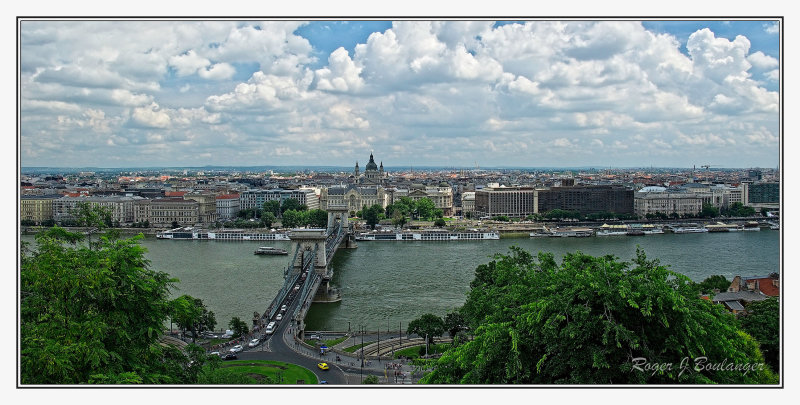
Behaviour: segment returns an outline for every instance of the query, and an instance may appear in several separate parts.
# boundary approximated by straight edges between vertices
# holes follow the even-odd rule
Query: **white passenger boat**
[[[264,246],[262,246],[257,249],[254,253],[254,254],[259,255],[286,255],[288,254],[287,250],[279,248]]]
[[[362,233],[356,236],[356,241],[453,241],[476,240],[496,240],[500,239],[498,232],[485,231],[469,232],[430,231],[410,232],[399,232],[393,231],[391,232],[368,232]]]
[[[239,229],[234,229],[218,231],[211,231],[198,228],[188,227],[184,227],[156,233],[156,237],[160,239],[191,240],[210,240],[243,241],[249,240],[258,241],[287,241],[291,239],[284,233],[272,232],[261,232]]]

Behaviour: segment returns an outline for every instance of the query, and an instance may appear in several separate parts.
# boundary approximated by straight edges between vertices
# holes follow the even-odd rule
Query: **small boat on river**
[[[279,248],[271,247],[259,247],[254,253],[254,254],[259,255],[288,255],[288,254],[287,250]]]

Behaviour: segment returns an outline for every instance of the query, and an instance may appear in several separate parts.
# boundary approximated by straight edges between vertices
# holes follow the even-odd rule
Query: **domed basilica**
[[[360,177],[360,172],[358,162],[356,162],[354,173],[355,182],[368,185],[378,185],[382,184],[385,176],[383,165],[381,161],[380,167],[376,164],[372,153],[371,152],[369,161],[366,166],[363,177]]]

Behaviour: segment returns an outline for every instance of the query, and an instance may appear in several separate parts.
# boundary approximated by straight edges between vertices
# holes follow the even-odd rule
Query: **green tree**
[[[450,337],[453,338],[460,332],[466,329],[466,322],[463,316],[457,311],[453,311],[445,315],[444,320],[444,327],[448,332]]]
[[[261,219],[261,225],[267,228],[270,228],[277,220],[276,216],[271,212],[265,211],[262,216]]]
[[[365,377],[362,383],[363,384],[379,384],[379,380],[377,376],[373,375],[368,375],[370,376]]]
[[[402,196],[391,205],[391,210],[387,206],[387,216],[391,216],[393,219],[396,215],[400,215],[408,217],[412,216],[416,208],[415,202],[410,198],[406,196]]]
[[[208,330],[212,330],[216,325],[215,315],[213,311],[209,311],[203,303],[201,299],[192,297],[188,295],[182,295],[171,302],[172,306],[171,311],[171,315],[173,320],[184,333],[188,330],[192,332],[193,342],[197,334]]]
[[[720,213],[723,215],[733,217],[749,217],[755,215],[755,209],[749,206],[745,206],[740,202],[734,202],[728,207],[722,209]]]
[[[327,228],[328,215],[327,211],[319,209],[308,210],[307,213],[308,216],[307,221],[309,226],[315,228]]]
[[[433,343],[433,339],[442,335],[445,331],[444,322],[441,317],[428,313],[427,313],[411,321],[407,329],[407,334],[416,334],[421,337],[427,336],[427,344]]]
[[[374,206],[362,208],[362,215],[365,220],[367,225],[372,229],[374,229],[376,224],[378,223],[383,215],[384,210],[382,206],[377,204],[372,205]]]
[[[239,317],[233,316],[228,325],[235,337],[240,337],[246,335],[249,331],[247,323],[242,320]]]
[[[55,227],[37,234],[35,251],[30,251],[25,244],[20,253],[20,376],[23,384],[146,383],[194,384],[191,373],[186,373],[192,366],[191,348],[185,352],[158,343],[170,310],[169,293],[176,280],[165,273],[151,270],[138,241],[142,235],[128,239],[116,239],[104,234],[91,250],[83,242],[83,235]]]
[[[283,227],[288,228],[294,228],[299,227],[303,225],[303,216],[301,212],[293,210],[289,210],[284,212],[281,220]]]
[[[704,218],[714,218],[718,216],[719,216],[719,209],[708,203],[704,203],[702,206],[701,213],[700,211],[700,216]]]
[[[434,222],[434,226],[441,227],[447,226],[446,225],[446,221],[442,218],[437,218]]]
[[[263,211],[271,213],[276,217],[280,216],[281,212],[281,206],[280,202],[275,200],[270,200],[272,201],[268,201],[263,204]]]
[[[699,293],[706,294],[713,292],[714,289],[717,289],[723,292],[727,291],[730,286],[731,282],[721,275],[713,275],[708,277],[701,282],[697,284],[697,286]]]
[[[289,210],[299,211],[303,211],[307,210],[307,205],[301,205],[297,199],[290,198],[283,201],[281,205],[281,212],[284,213]]]
[[[620,262],[613,256],[594,257],[578,253],[564,255],[561,265],[557,264],[552,254],[540,253],[534,258],[530,253],[513,247],[510,255],[497,255],[490,263],[478,266],[466,301],[460,311],[474,333],[472,340],[449,350],[434,364],[433,371],[423,378],[422,383],[509,384],[569,384],[718,383],[731,384],[754,383],[777,383],[776,377],[768,368],[747,373],[723,369],[679,367],[683,359],[692,360],[704,357],[711,363],[758,364],[764,360],[754,339],[738,327],[735,317],[720,306],[699,298],[689,279],[646,257],[640,249],[630,263]],[[672,368],[645,371],[642,361],[648,364],[673,364]]]
[[[111,210],[106,207],[95,206],[87,202],[79,202],[71,214],[75,217],[76,224],[77,226],[86,227],[95,227],[101,230],[112,225],[112,217]]]
[[[429,198],[421,198],[415,202],[415,206],[418,218],[428,220],[434,217],[434,211],[436,208],[434,202]]]
[[[770,298],[766,300],[750,302],[746,307],[746,311],[740,314],[738,318],[743,330],[750,334],[758,341],[766,363],[776,372],[779,372],[780,361],[780,305],[777,298]]]

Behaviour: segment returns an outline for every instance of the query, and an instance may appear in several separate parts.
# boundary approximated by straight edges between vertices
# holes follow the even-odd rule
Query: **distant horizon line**
[[[117,170],[192,170],[233,169],[258,169],[262,170],[277,169],[300,170],[321,169],[341,169],[353,171],[354,167],[333,165],[316,165],[312,166],[290,165],[243,165],[239,166],[227,165],[205,165],[203,166],[130,166],[110,167],[88,166],[21,166],[19,171],[34,170],[102,170],[106,171]],[[422,169],[467,170],[512,169],[540,169],[555,170],[578,169],[599,169],[603,170],[614,169],[689,169],[707,171],[717,170],[756,169],[779,169],[775,167],[759,166],[739,167],[713,166],[707,169],[703,166],[694,166],[690,167],[680,166],[606,166],[592,165],[570,166],[489,166],[478,167],[464,166],[424,165],[399,165],[397,166],[384,166],[385,172],[392,168],[399,169],[407,169],[416,167]]]

